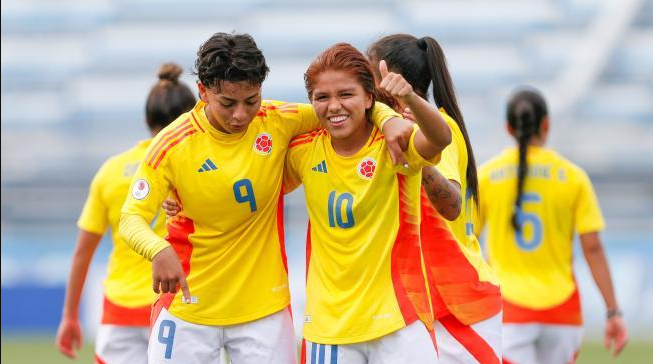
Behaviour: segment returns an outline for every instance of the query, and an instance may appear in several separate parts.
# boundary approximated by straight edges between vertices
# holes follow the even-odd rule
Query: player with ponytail
[[[427,277],[429,282],[432,306],[435,316],[435,335],[437,339],[440,363],[499,363],[501,356],[501,298],[497,280],[483,256],[473,228],[479,197],[476,166],[469,135],[457,99],[444,52],[436,40],[428,36],[419,38],[406,34],[395,34],[379,39],[368,48],[368,55],[374,65],[385,59],[390,70],[402,74],[420,97],[429,100],[428,90],[432,87],[432,99],[452,131],[452,143],[443,150],[441,161],[436,166],[423,169],[421,208],[422,212],[421,239]],[[400,102],[381,97],[382,101],[392,105],[408,119],[413,116]]]
[[[545,146],[550,124],[546,103],[542,95],[535,89],[525,88],[514,93],[507,105],[507,130],[517,141],[517,148],[509,148],[482,166],[479,175],[481,217],[477,232],[487,225],[487,243],[489,260],[500,278],[504,306],[503,349],[504,363],[569,363],[574,361],[582,340],[582,320],[579,293],[572,267],[574,233],[579,235],[584,255],[594,279],[602,295],[607,308],[605,338],[606,347],[612,347],[615,357],[627,343],[627,333],[614,292],[608,265],[599,235],[605,224],[591,182],[584,170]]]

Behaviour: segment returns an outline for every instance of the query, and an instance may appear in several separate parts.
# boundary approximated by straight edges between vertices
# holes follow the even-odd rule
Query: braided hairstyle
[[[186,84],[179,81],[179,77],[183,71],[181,67],[174,63],[166,63],[160,66],[158,74],[159,80],[151,89],[146,102],[146,123],[151,131],[157,131],[162,129],[172,122],[181,114],[193,108],[196,102],[194,94]]]
[[[514,135],[518,142],[519,154],[519,158],[517,188],[517,192],[512,219],[512,224],[515,230],[518,231],[522,228],[519,222],[519,213],[521,209],[523,191],[528,169],[527,154],[528,144],[532,137],[540,134],[540,126],[543,120],[548,114],[547,106],[543,96],[535,89],[529,88],[517,91],[510,99],[507,106],[507,118],[509,126],[513,129]]]
[[[459,108],[453,83],[448,69],[445,55],[443,50],[437,41],[428,35],[419,39],[409,34],[393,34],[379,39],[369,47],[367,52],[370,59],[376,61],[385,60],[389,69],[401,74],[413,88],[417,94],[423,98],[428,100],[428,90],[431,83],[433,87],[433,98],[436,105],[443,108],[448,115],[452,117],[457,124],[464,138],[468,156],[466,171],[467,184],[475,203],[478,204],[478,181],[476,165],[473,151],[462,113]],[[378,100],[396,108],[396,102],[379,95]]]

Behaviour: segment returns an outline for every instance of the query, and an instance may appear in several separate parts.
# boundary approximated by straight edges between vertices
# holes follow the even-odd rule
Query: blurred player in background
[[[388,72],[383,61],[380,66],[383,79],[378,87],[407,104],[419,121],[405,148],[406,166],[394,166],[378,129],[369,121],[375,98],[375,76],[365,56],[348,43],[339,43],[327,49],[312,62],[305,74],[305,83],[309,98],[324,128],[295,138],[291,141],[286,164],[287,173],[285,183],[291,188],[303,182],[310,222],[307,249],[306,305],[303,330],[307,348],[302,352],[303,360],[312,364],[323,363],[361,364],[368,363],[437,363],[437,354],[429,330],[433,321],[428,301],[426,282],[420,264],[420,242],[419,237],[421,169],[425,166],[434,164],[443,149],[451,140],[450,130],[438,111],[414,92],[412,88],[399,74]]]
[[[478,226],[478,233],[486,224],[489,260],[500,278],[504,305],[503,351],[504,363],[523,364],[527,363],[558,364],[574,362],[582,340],[582,320],[579,294],[572,267],[574,231],[579,235],[584,256],[607,307],[607,320],[605,332],[605,345],[613,350],[615,357],[625,347],[628,335],[614,292],[608,265],[599,235],[605,224],[591,183],[585,171],[544,146],[547,139],[550,124],[545,100],[539,92],[533,89],[524,89],[514,93],[507,106],[507,130],[515,139],[518,146],[506,150],[482,166],[479,174],[481,222]]]
[[[78,222],[79,234],[68,281],[62,317],[56,339],[57,347],[65,355],[74,359],[82,343],[82,337],[79,320],[79,303],[89,266],[97,247],[108,227],[112,230],[113,249],[108,264],[108,275],[104,282],[104,296],[103,313],[95,344],[96,363],[146,363],[151,306],[155,299],[151,286],[151,270],[149,262],[129,248],[118,234],[120,210],[128,193],[132,177],[151,139],[140,142],[132,148],[107,160],[97,173],[91,184],[89,194]],[[184,112],[192,108],[196,100],[191,90],[177,79],[183,71],[178,65],[170,63],[160,66],[158,83],[151,88],[146,105],[146,122],[153,136]],[[159,236],[165,235],[165,215],[161,214],[154,217],[152,225],[155,233]]]
[[[499,363],[501,356],[501,298],[497,278],[483,257],[480,245],[473,230],[473,222],[476,216],[478,197],[478,187],[476,167],[470,141],[457,100],[444,53],[437,41],[430,37],[417,38],[407,34],[396,34],[381,38],[369,47],[368,54],[373,65],[384,59],[390,70],[402,74],[421,98],[427,99],[429,86],[433,85],[433,99],[452,131],[452,143],[443,150],[441,161],[434,167],[426,167],[422,172],[422,218],[421,229],[422,245],[436,324],[436,339],[441,363]],[[414,119],[410,109],[400,100],[381,100],[404,112],[405,117]]]
[[[122,235],[135,250],[152,262],[154,291],[164,293],[155,306],[148,355],[151,362],[204,363],[216,360],[220,348],[225,347],[233,363],[296,363],[294,331],[288,306],[290,302],[283,232],[283,204],[282,175],[286,152],[291,138],[319,127],[320,123],[311,105],[261,100],[261,86],[269,71],[265,58],[250,35],[217,33],[200,47],[196,64],[201,101],[189,112],[178,118],[155,139],[135,175],[131,193],[124,205],[120,228]],[[164,239],[156,235],[146,222],[154,216],[170,192],[182,209],[180,213],[168,222],[169,236]],[[378,124],[397,114],[385,105],[375,106],[373,119]]]

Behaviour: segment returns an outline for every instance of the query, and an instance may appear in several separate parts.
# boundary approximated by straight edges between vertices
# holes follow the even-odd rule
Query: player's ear
[[[197,83],[200,98],[203,102],[208,103],[208,99],[207,90],[205,86],[199,81]]]
[[[367,110],[371,109],[374,103],[374,102],[373,98],[371,94],[366,94],[366,110]]]

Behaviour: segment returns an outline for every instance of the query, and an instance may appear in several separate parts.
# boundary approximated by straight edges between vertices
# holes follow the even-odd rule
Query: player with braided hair
[[[615,357],[627,343],[627,331],[616,299],[608,266],[599,234],[604,227],[604,221],[590,180],[585,171],[545,146],[548,135],[550,122],[544,97],[535,89],[525,88],[514,93],[507,105],[507,129],[517,142],[517,148],[509,148],[482,166],[479,174],[481,223],[476,231],[480,233],[483,225],[488,225],[487,240],[489,260],[500,279],[504,306],[503,351],[504,363],[569,363],[574,361],[582,340],[582,320],[579,293],[572,267],[573,239],[574,233],[578,234],[586,261],[607,307],[605,338],[606,347],[612,347]]]

